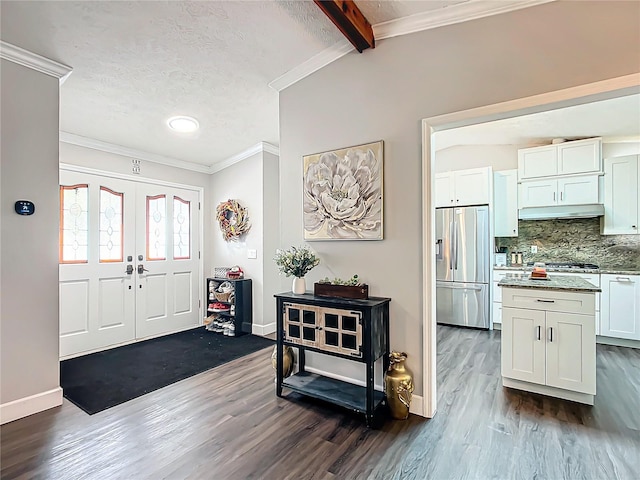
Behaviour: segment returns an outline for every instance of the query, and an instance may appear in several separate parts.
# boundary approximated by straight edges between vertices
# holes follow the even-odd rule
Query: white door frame
[[[423,416],[430,418],[436,413],[436,331],[435,298],[435,237],[434,190],[433,186],[435,153],[432,137],[436,132],[469,125],[477,124],[609,99],[640,93],[640,72],[598,82],[500,103],[428,118],[422,119],[422,207],[423,229],[422,239],[423,265],[422,277],[423,281],[423,363],[422,367],[423,377]]]
[[[74,172],[101,176],[137,182],[178,188],[196,191],[198,195],[198,199],[200,206],[198,213],[198,221],[200,226],[199,239],[199,249],[202,253],[204,246],[204,188],[196,186],[171,182],[145,177],[108,171],[64,163],[59,163],[59,169]],[[198,263],[198,298],[199,300],[198,313],[199,322],[202,326],[204,315],[205,302],[203,298],[204,286],[204,255],[201,253]],[[125,343],[134,343],[141,340],[136,339],[130,342]],[[93,352],[89,351],[77,355],[84,355]],[[75,355],[64,357],[69,359]],[[153,337],[147,337],[143,340],[147,340]]]

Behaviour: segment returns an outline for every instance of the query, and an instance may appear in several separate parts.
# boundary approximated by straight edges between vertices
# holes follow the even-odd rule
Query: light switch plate
[[[250,259],[257,259],[257,250],[255,249],[248,249],[247,252],[247,258]]]
[[[532,245],[530,249],[530,250],[532,254],[536,254],[538,250],[538,249],[537,245]]]

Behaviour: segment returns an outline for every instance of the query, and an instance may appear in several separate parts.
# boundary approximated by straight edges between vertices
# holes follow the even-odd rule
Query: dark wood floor
[[[292,394],[293,401],[275,398],[269,348],[90,417],[66,400],[63,406],[6,425],[1,428],[1,479],[357,479],[490,479],[639,479],[640,470],[640,350],[598,345],[598,393],[593,407],[501,388],[499,373],[499,333],[439,326],[438,331],[438,413],[431,421],[412,416],[408,421],[388,421],[382,430],[366,430],[362,420],[345,412]]]

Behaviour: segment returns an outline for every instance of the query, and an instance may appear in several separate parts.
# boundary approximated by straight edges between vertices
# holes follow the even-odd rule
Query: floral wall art
[[[304,208],[304,240],[383,240],[383,140],[372,143],[304,156]]]

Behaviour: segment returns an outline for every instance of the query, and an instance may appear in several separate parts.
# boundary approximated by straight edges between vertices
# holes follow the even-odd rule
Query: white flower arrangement
[[[288,250],[277,250],[274,260],[279,268],[280,273],[288,277],[293,276],[300,278],[304,277],[308,272],[320,263],[320,259],[307,247],[292,247]]]

